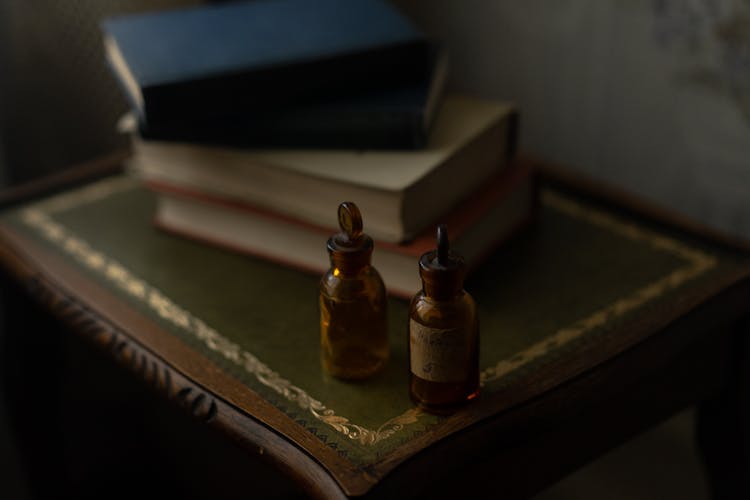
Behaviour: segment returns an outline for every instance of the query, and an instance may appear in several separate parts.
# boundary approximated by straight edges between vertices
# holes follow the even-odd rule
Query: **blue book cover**
[[[140,122],[139,133],[145,139],[200,143],[238,147],[267,147],[319,149],[332,149],[336,148],[365,150],[380,149],[403,150],[419,149],[426,145],[430,129],[440,104],[447,77],[448,65],[446,54],[436,54],[430,75],[419,82],[393,88],[375,90],[359,95],[329,99],[307,105],[264,113],[207,119],[195,118],[176,121],[155,126]]]
[[[103,22],[106,54],[115,74],[144,121],[152,124],[182,116],[208,116],[276,108],[318,99],[360,93],[365,89],[402,86],[422,79],[428,66],[429,44],[424,35],[391,6],[380,0],[257,0],[117,17]]]

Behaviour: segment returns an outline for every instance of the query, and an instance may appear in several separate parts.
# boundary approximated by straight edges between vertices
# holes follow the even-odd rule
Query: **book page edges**
[[[119,77],[122,84],[134,104],[141,114],[145,113],[143,93],[140,86],[126,61],[123,56],[119,46],[116,41],[110,34],[104,35],[104,43],[105,51],[108,61]]]
[[[429,131],[435,120],[439,110],[441,98],[443,96],[448,76],[450,66],[447,51],[441,48],[432,82],[428,94],[424,108],[422,128]]]
[[[446,224],[450,238],[461,238],[470,228],[474,226],[500,202],[513,194],[514,190],[523,189],[522,184],[526,181],[531,181],[533,173],[529,165],[514,164],[489,179],[478,189],[416,236],[406,245],[394,245],[381,241],[380,246],[398,248],[408,246],[411,253],[419,255],[436,247],[436,224]]]
[[[336,208],[340,202],[348,199],[356,201],[361,211],[367,214],[365,222],[369,232],[374,238],[397,242],[404,239],[403,227],[399,219],[400,208],[403,202],[403,193],[392,193],[313,178],[309,179],[299,174],[282,174],[272,168],[255,168],[252,176],[253,182],[244,182],[245,178],[237,173],[227,180],[213,174],[210,169],[188,167],[183,169],[183,174],[179,180],[170,175],[165,169],[155,169],[139,164],[138,157],[129,163],[136,175],[152,186],[161,186],[162,190],[171,189],[226,202],[252,206],[258,209],[281,214],[323,227],[334,227],[336,223]],[[315,196],[306,196],[305,193],[315,193]]]
[[[329,265],[324,243],[331,232],[319,228],[302,227],[297,223],[287,224],[272,217],[248,217],[248,213],[165,193],[161,198],[155,221],[157,226],[170,232],[240,253],[254,255],[263,259],[311,273],[322,274]],[[495,204],[485,216],[470,227],[456,243],[456,249],[464,254],[470,271],[475,269],[499,243],[506,239],[530,218],[533,195],[529,176],[519,176],[529,182],[515,187],[509,186],[510,192]],[[428,248],[410,248],[408,252],[395,251],[392,246],[377,244],[373,257],[373,264],[383,277],[389,293],[397,297],[408,298],[421,288],[417,260],[420,254],[434,248],[434,243]]]
[[[401,217],[405,234],[409,237],[419,233],[429,224],[434,223],[436,218],[430,204],[438,203],[443,206],[442,213],[450,213],[468,197],[474,196],[477,190],[496,174],[507,168],[508,163],[508,130],[509,120],[502,120],[482,132],[458,150],[438,168],[432,170],[417,184],[410,187],[404,198]]]
[[[478,222],[499,203],[532,175],[530,167],[526,165],[515,166],[497,174],[469,197],[459,206],[437,221],[448,225],[450,235],[454,238],[459,238],[472,226]],[[177,186],[151,179],[145,182],[146,186],[158,195],[175,197],[201,204],[212,205],[219,209],[243,213],[249,217],[260,218],[295,227],[305,231],[315,231],[325,238],[338,231],[332,216],[332,224],[326,225],[313,223],[285,214],[270,210],[248,203],[211,194],[204,191]],[[416,257],[433,248],[435,244],[434,226],[429,226],[410,241],[401,244],[375,239],[378,246],[393,252]]]

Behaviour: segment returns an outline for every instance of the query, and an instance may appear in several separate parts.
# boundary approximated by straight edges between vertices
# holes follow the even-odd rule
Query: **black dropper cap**
[[[448,236],[447,227],[443,223],[437,227],[437,248],[422,255],[419,262],[420,268],[420,275],[426,296],[442,299],[454,296],[462,290],[465,270],[464,260],[461,256],[451,251]]]
[[[328,238],[327,247],[333,266],[340,269],[344,272],[353,272],[370,263],[373,249],[373,239],[363,232],[363,224],[361,214],[355,203],[351,202],[342,202],[338,208],[338,220],[341,231]]]

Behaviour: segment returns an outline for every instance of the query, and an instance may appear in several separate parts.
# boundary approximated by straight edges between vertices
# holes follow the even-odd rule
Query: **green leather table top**
[[[155,206],[154,196],[126,177],[115,177],[5,213],[3,221],[52,250],[151,318],[292,418],[320,440],[358,466],[367,466],[441,422],[441,418],[418,412],[408,398],[406,346],[407,302],[394,299],[388,304],[392,358],[384,374],[366,383],[347,383],[324,376],[319,363],[317,292],[319,278],[246,256],[231,253],[160,232],[151,223]],[[738,266],[740,258],[726,251],[639,222],[548,189],[541,190],[538,220],[500,248],[465,285],[478,302],[481,330],[482,395],[475,404],[524,379],[523,375],[564,356],[575,356],[581,347],[618,332],[618,327],[635,317],[656,311],[681,291],[699,287]]]

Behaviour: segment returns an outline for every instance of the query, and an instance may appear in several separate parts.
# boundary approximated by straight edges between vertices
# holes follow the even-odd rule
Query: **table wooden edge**
[[[504,499],[528,498],[636,434],[694,404],[698,404],[722,391],[728,382],[737,334],[748,334],[735,328],[750,320],[750,274],[729,285],[713,297],[630,348],[538,396],[478,422],[433,445],[429,453],[416,453],[400,461],[392,471],[391,481],[378,484],[370,492],[372,498],[389,498],[397,494],[422,496],[441,495],[445,497],[487,495],[489,488]],[[444,480],[440,487],[415,483],[414,478],[439,477]],[[544,454],[552,452],[568,455],[562,464]],[[491,478],[501,484],[492,487],[482,483],[478,478]],[[595,436],[585,443],[575,441],[590,432]],[[565,428],[566,424],[581,418],[576,429]],[[562,442],[569,447],[564,452],[557,448]]]
[[[152,389],[160,393],[196,419],[214,428],[238,442],[249,452],[271,463],[294,480],[312,496],[319,498],[345,498],[347,493],[320,463],[294,443],[203,386],[135,339],[115,323],[82,304],[63,287],[39,271],[5,241],[0,246],[0,265],[25,292],[69,328],[107,353],[117,362],[135,374]]]

